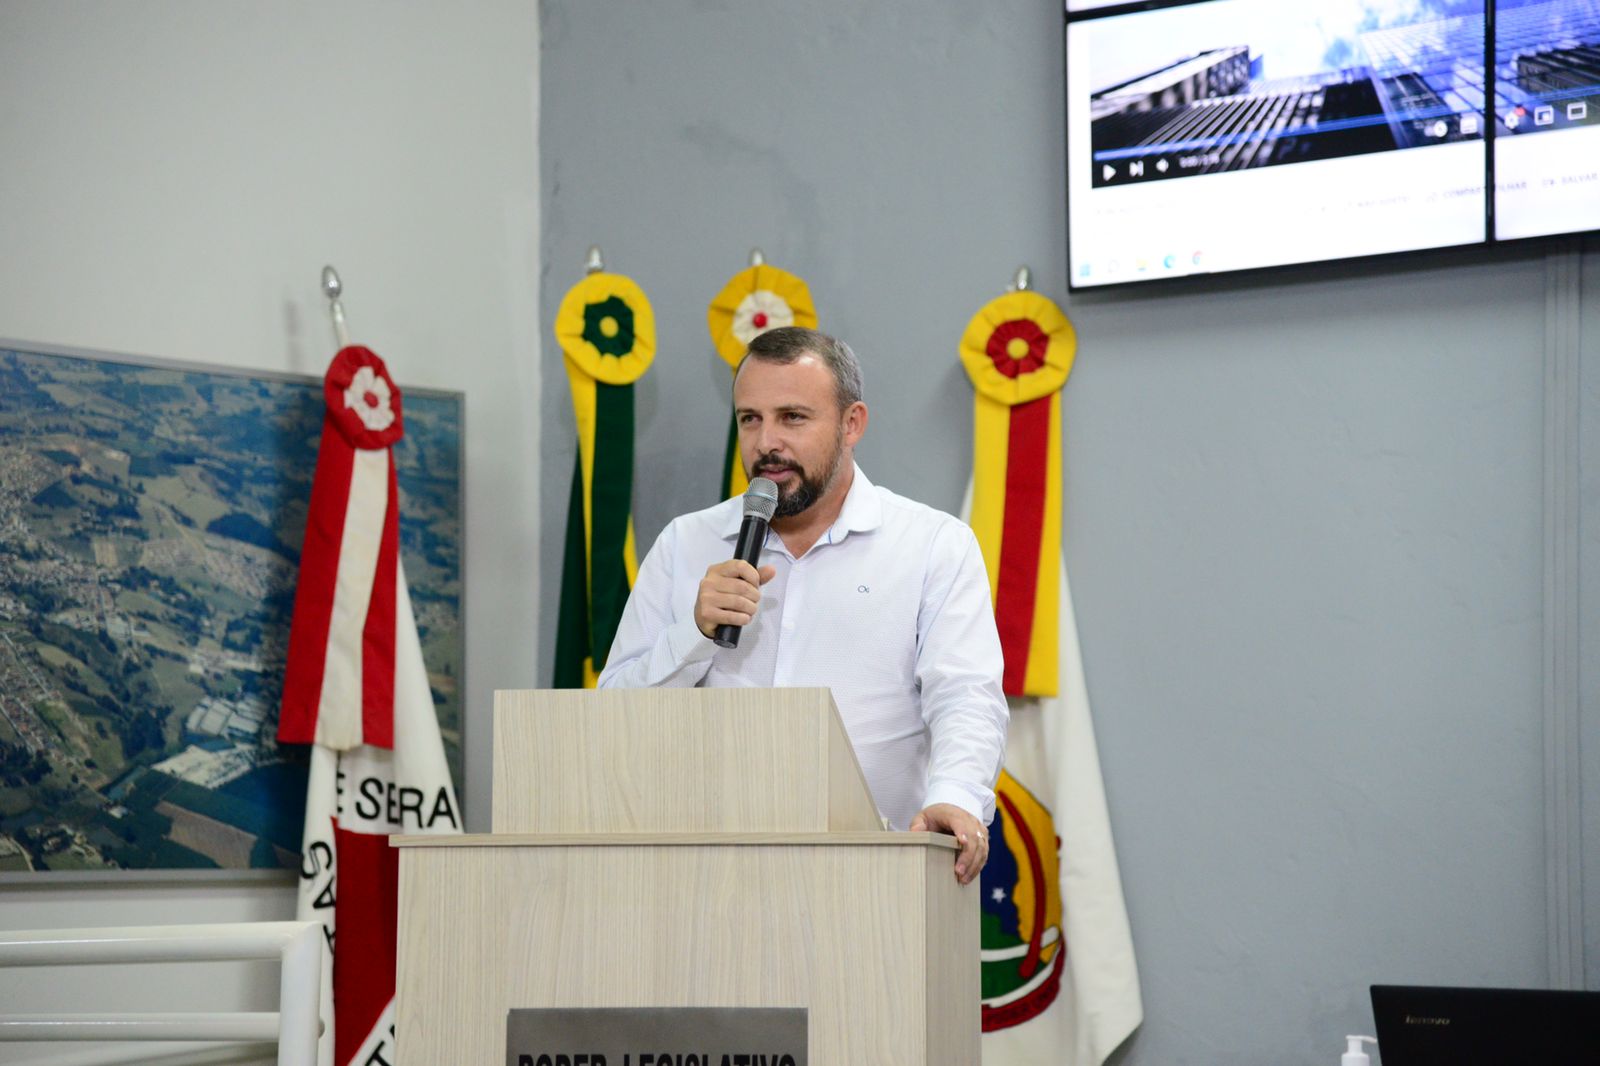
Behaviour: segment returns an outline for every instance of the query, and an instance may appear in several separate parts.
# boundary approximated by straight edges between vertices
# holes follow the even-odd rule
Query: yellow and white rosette
[[[790,326],[816,328],[817,318],[809,288],[803,279],[782,269],[761,263],[736,273],[710,303],[707,313],[708,328],[719,355],[735,372],[751,341],[769,330]],[[736,424],[731,423],[722,479],[722,490],[725,497],[741,495],[747,487],[747,479],[739,460]]]

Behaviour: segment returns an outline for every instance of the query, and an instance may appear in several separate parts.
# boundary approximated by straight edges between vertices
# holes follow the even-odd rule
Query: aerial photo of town
[[[0,349],[0,872],[297,867],[304,808],[306,752],[274,740],[298,561],[321,428],[321,382]],[[460,601],[460,396],[407,390],[404,438],[395,448],[401,499],[401,554],[451,768],[460,789],[462,635]]]

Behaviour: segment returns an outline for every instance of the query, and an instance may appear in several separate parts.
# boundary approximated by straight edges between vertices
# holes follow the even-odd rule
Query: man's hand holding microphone
[[[732,559],[709,567],[701,582],[694,609],[694,618],[701,632],[709,639],[716,639],[717,629],[732,626],[735,631],[753,620],[761,596],[760,587],[775,576],[775,568],[769,565],[758,568],[741,559]]]
[[[735,558],[709,567],[701,582],[694,609],[695,622],[702,633],[721,647],[737,647],[741,627],[752,622],[760,600],[760,587],[772,579],[777,571],[771,566],[758,567],[760,555],[778,500],[778,487],[772,480],[758,477],[752,480],[743,498],[744,516],[735,549]]]

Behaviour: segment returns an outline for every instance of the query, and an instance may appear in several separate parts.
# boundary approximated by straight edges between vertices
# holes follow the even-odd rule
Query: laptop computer
[[[1371,997],[1382,1066],[1595,1066],[1600,1063],[1600,992],[1372,985]]]

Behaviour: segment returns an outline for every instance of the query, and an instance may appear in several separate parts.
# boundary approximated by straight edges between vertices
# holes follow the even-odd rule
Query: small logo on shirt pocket
[[[862,594],[869,594],[871,590],[869,586],[862,584],[863,585],[858,585],[856,591]]]

